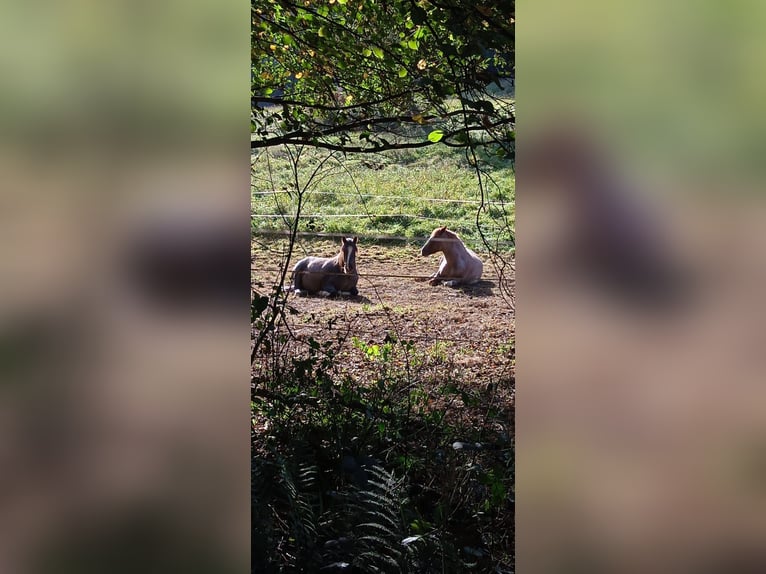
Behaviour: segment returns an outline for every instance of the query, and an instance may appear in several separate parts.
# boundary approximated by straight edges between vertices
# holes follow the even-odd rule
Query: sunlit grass
[[[484,203],[482,210],[482,194],[475,169],[471,167],[462,151],[440,146],[433,147],[343,158],[342,154],[319,150],[304,150],[298,163],[297,186],[302,188],[308,185],[303,201],[299,231],[367,235],[388,235],[410,238],[427,236],[436,226],[447,225],[469,240],[478,240],[476,225],[477,213],[486,234],[502,241],[512,241],[511,230],[505,222],[514,222],[515,174],[508,161],[481,160]],[[282,147],[253,155],[252,186],[253,230],[287,230],[297,207],[296,181],[289,155]],[[319,163],[326,159],[324,165],[316,172]]]

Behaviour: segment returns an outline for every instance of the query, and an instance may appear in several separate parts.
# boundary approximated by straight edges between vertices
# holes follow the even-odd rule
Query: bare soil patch
[[[387,337],[410,342],[422,356],[449,366],[446,372],[457,379],[473,381],[477,386],[501,383],[511,392],[514,366],[514,313],[509,303],[501,296],[499,280],[511,281],[511,277],[498,277],[486,254],[478,253],[486,263],[481,283],[463,287],[431,286],[424,280],[438,268],[439,256],[420,257],[418,246],[365,245],[362,241],[357,258],[359,295],[328,298],[317,296],[304,297],[290,296],[288,304],[297,312],[288,316],[291,332],[301,341],[311,337],[321,341],[336,337],[339,331],[346,332],[350,343],[352,336],[370,344],[382,344]],[[252,261],[252,279],[264,294],[277,279],[281,254],[286,251],[286,241],[279,239],[258,240],[254,243]],[[303,243],[297,247],[290,263],[290,268],[304,255],[333,256],[339,247],[335,241],[321,240]]]

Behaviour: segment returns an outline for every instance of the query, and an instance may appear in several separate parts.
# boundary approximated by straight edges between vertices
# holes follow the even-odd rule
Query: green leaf
[[[318,31],[318,35],[321,37],[326,37],[327,34],[326,29],[323,25],[322,27],[320,27]]]
[[[378,48],[377,46],[372,48],[372,51],[374,54],[378,59],[382,59],[384,58],[384,54],[383,50],[379,47]]]
[[[406,69],[402,67],[402,68],[399,69],[398,74],[400,78],[402,78],[406,77],[408,73]]]
[[[441,130],[436,129],[431,132],[430,132],[428,136],[428,140],[435,143],[440,141],[444,136],[444,132]]]
[[[365,48],[362,53],[364,57],[369,57],[372,53],[371,49],[369,48]]]
[[[410,49],[415,50],[417,50],[419,46],[419,44],[417,40],[409,40],[407,43],[407,45]]]

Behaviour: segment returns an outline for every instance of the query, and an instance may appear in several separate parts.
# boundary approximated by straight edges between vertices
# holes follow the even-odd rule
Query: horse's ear
[[[447,230],[447,226],[445,225],[440,228],[440,232],[443,232]]]
[[[357,244],[358,240],[358,238],[359,237],[355,236],[353,238],[353,243],[356,244]]]

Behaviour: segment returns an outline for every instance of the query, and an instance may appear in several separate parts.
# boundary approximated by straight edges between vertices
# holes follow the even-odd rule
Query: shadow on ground
[[[318,294],[312,294],[294,295],[294,297],[302,299],[312,299],[325,300],[342,301],[359,304],[372,303],[370,299],[362,295],[339,294],[335,293],[335,294],[323,296]]]
[[[452,289],[458,290],[468,295],[476,297],[484,297],[493,296],[494,294],[492,289],[496,286],[495,282],[487,280],[482,280],[471,285],[460,285],[452,287]]]

